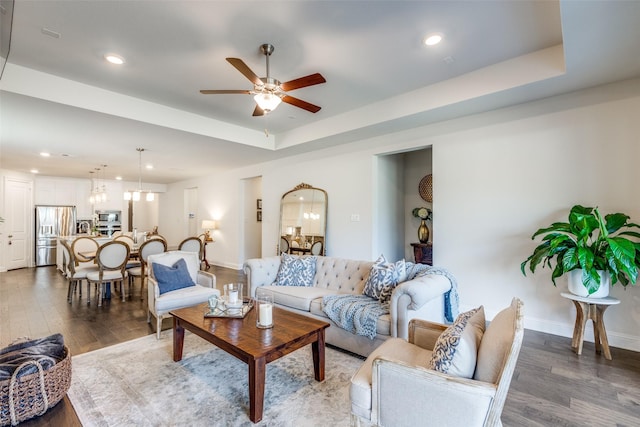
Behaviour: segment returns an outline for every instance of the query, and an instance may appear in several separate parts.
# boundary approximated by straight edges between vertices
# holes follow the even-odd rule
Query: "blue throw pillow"
[[[171,267],[156,263],[152,263],[152,265],[154,276],[158,284],[160,294],[183,288],[190,287],[195,285],[189,273],[187,265],[184,259],[181,258],[175,263]]]
[[[381,255],[374,263],[371,268],[369,276],[364,285],[363,294],[379,300],[383,304],[390,301],[392,293],[396,285],[406,279],[406,274],[405,261],[401,260],[395,263],[388,263],[384,255]]]
[[[298,257],[283,253],[280,266],[276,278],[276,285],[283,286],[313,286],[316,270],[316,257],[312,256]]]

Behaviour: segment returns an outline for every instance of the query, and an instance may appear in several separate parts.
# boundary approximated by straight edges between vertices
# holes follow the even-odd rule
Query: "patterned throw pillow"
[[[315,277],[316,267],[317,260],[315,256],[298,257],[283,253],[281,257],[281,263],[276,278],[276,285],[285,286],[313,286],[313,282]]]
[[[378,299],[381,303],[385,303],[389,301],[394,288],[397,284],[406,279],[405,261],[401,260],[395,263],[388,263],[384,255],[381,255],[373,264],[363,290],[363,294],[373,298]]]
[[[435,344],[429,364],[428,368],[455,376],[465,378],[472,378],[476,367],[478,349],[485,327],[485,318],[483,305],[477,308],[460,314],[452,325],[447,328],[439,337]]]
[[[158,285],[160,294],[179,289],[195,285],[188,270],[187,264],[183,258],[181,258],[171,267],[156,263],[152,263],[153,273]]]

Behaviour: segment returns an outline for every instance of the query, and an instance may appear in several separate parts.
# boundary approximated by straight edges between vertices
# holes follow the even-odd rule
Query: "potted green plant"
[[[533,233],[532,240],[542,235],[542,243],[535,248],[533,253],[521,264],[521,272],[526,275],[525,265],[529,264],[529,269],[533,273],[539,264],[553,268],[551,279],[555,287],[555,279],[569,272],[569,291],[581,295],[582,291],[576,286],[575,281],[584,286],[586,292],[583,296],[602,297],[608,295],[608,279],[612,285],[619,282],[625,287],[629,284],[635,285],[640,267],[640,244],[624,236],[640,238],[640,233],[630,229],[640,228],[640,225],[629,222],[630,217],[622,213],[607,214],[603,217],[597,208],[576,205],[571,208],[567,222],[556,222]],[[600,286],[604,282],[603,291],[596,293]]]

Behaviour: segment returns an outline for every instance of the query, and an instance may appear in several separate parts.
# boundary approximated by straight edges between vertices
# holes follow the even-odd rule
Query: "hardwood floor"
[[[613,360],[607,361],[603,356],[595,354],[593,343],[585,343],[582,356],[575,355],[570,348],[571,339],[527,330],[518,362],[502,417],[504,426],[640,426],[640,353],[615,348],[611,348]],[[136,286],[133,297],[124,302],[114,297],[102,307],[86,304],[85,286],[82,302],[76,294],[71,305],[66,302],[67,280],[53,267],[41,267],[33,269],[21,269],[0,274],[0,348],[19,337],[28,336],[33,338],[61,332],[71,352],[75,355],[154,333],[153,328],[146,321],[146,292],[140,302],[140,287]],[[66,398],[43,416],[21,424],[25,426],[81,426],[69,401]],[[241,271],[212,266],[210,271],[217,275],[217,283],[220,288],[224,283],[246,281]],[[162,329],[171,327],[171,319],[165,319]]]

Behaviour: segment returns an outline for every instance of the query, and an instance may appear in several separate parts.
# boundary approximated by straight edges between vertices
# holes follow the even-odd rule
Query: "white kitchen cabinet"
[[[89,200],[91,193],[91,183],[88,179],[86,180],[77,180],[76,183],[75,193],[76,195],[77,219],[80,220],[89,220],[92,218],[93,210]]]

